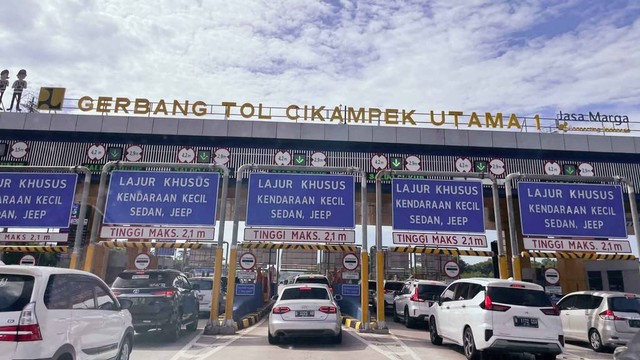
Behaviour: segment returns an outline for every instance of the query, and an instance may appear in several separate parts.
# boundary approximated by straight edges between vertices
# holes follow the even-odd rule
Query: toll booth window
[[[612,291],[624,291],[624,281],[622,273],[622,271],[616,270],[614,271],[607,271],[607,274],[609,282],[609,290]]]
[[[598,271],[588,271],[587,275],[588,275],[589,290],[595,291],[596,290],[603,290],[602,272]]]
[[[328,291],[324,288],[303,288],[292,288],[284,290],[280,300],[329,300],[330,298]]]

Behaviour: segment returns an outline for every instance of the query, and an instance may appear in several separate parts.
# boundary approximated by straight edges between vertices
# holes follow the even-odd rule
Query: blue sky
[[[0,24],[0,39],[4,49],[0,67],[10,69],[10,82],[21,68],[27,69],[30,90],[45,86],[67,87],[67,96],[77,98],[83,95],[142,97],[150,99],[201,99],[215,104],[224,101],[261,102],[268,106],[284,106],[295,103],[334,106],[338,104],[430,110],[498,111],[554,117],[558,110],[569,112],[603,111],[612,114],[624,114],[638,122],[640,97],[640,2],[615,0],[522,1],[518,0],[413,1],[279,0],[243,2],[206,0],[4,0],[3,7],[11,12]]]

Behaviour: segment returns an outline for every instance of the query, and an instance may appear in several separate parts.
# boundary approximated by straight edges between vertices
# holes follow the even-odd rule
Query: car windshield
[[[285,289],[282,294],[280,300],[329,300],[330,296],[326,288],[306,287],[297,287],[295,288]]]
[[[613,297],[609,299],[609,306],[612,311],[635,313],[640,314],[640,298],[636,297]]]
[[[327,279],[323,277],[301,277],[296,280],[296,283],[305,283],[322,284],[329,285],[329,283]]]
[[[418,287],[418,298],[422,300],[434,300],[443,292],[446,287],[439,285],[432,285],[420,284]]]
[[[551,307],[552,304],[549,298],[543,291],[510,287],[489,287],[488,294],[492,301],[496,303],[533,307]]]
[[[402,289],[404,287],[404,283],[400,282],[387,282],[386,284],[385,282],[384,289],[387,290],[398,291]]]
[[[31,298],[34,282],[34,277],[26,275],[20,275],[0,274],[0,313],[5,312],[21,311],[29,302]]]
[[[114,288],[157,288],[170,287],[174,278],[167,273],[151,272],[146,273],[122,273],[117,277],[112,286]]]

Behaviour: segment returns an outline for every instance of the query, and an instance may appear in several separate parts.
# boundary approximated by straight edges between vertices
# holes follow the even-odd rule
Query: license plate
[[[313,317],[314,315],[314,311],[312,310],[305,310],[301,311],[296,311],[295,314],[296,317]]]
[[[538,319],[534,318],[514,317],[514,326],[519,327],[525,327],[538,328]]]
[[[635,328],[640,328],[640,320],[629,320],[629,326]]]

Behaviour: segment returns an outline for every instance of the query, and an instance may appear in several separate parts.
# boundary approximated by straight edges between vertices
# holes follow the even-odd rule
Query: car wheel
[[[270,332],[268,330],[268,340],[269,344],[274,345],[278,344],[279,340],[280,339],[276,336],[272,336]]]
[[[406,327],[409,328],[413,328],[415,325],[415,320],[410,317],[408,309],[405,308],[404,313],[404,322]]]
[[[338,335],[337,335],[333,338],[333,342],[336,344],[341,344],[342,342],[342,331],[341,329]]]
[[[556,359],[556,355],[554,354],[537,354],[536,356],[535,354],[535,359],[538,360],[554,360]]]
[[[125,337],[120,347],[120,350],[118,354],[117,360],[129,360],[129,357],[132,349],[131,346],[131,342],[129,338],[130,337]]]
[[[400,321],[400,317],[399,319],[396,309],[395,303],[394,302],[393,317],[393,321],[397,323],[401,322]]]
[[[589,339],[590,345],[594,351],[598,352],[602,352],[604,351],[604,347],[602,343],[601,335],[599,333],[596,329],[592,329],[589,334]]]
[[[162,330],[168,340],[172,341],[176,341],[179,337],[181,328],[181,326],[180,322],[176,319],[176,320],[172,321],[163,327]]]
[[[469,360],[482,360],[482,353],[476,349],[473,334],[470,327],[466,327],[464,331],[463,338],[463,348],[465,357]]]
[[[193,317],[193,321],[186,326],[186,330],[192,332],[197,330],[198,324],[198,313],[196,313]]]
[[[430,319],[429,324],[430,340],[432,344],[437,345],[441,345],[443,341],[442,337],[439,336],[437,331],[435,318],[432,316]]]

